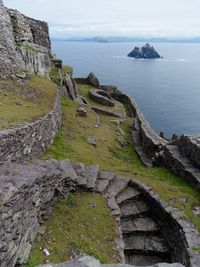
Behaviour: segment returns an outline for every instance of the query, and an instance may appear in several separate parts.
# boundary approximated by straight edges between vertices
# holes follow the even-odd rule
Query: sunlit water
[[[75,77],[86,77],[92,70],[103,84],[111,84],[115,85],[124,92],[134,97],[134,98],[153,128],[158,132],[163,131],[168,138],[174,133],[180,134],[184,133],[191,134],[200,134],[200,44],[153,44],[156,49],[164,58],[157,60],[136,60],[125,57],[133,48],[137,44],[133,43],[96,43],[62,42],[52,42],[53,49],[57,56],[63,59],[64,64],[73,65]]]

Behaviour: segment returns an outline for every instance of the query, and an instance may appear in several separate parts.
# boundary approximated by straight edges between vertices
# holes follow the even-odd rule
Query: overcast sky
[[[38,19],[47,21],[49,23],[51,36],[65,38],[75,36],[135,36],[161,37],[165,36],[176,37],[187,37],[200,36],[200,0],[55,0],[4,0],[4,4],[9,7],[17,9],[27,15]]]

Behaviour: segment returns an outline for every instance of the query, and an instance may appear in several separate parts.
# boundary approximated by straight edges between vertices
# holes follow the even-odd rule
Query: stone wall
[[[49,72],[51,65],[51,58],[52,56],[50,52],[51,46],[49,35],[49,31],[47,23],[42,21],[32,19],[25,16],[16,10],[10,9],[6,9],[4,5],[2,0],[0,0],[0,33],[1,31],[0,40],[0,79],[6,79],[11,77],[15,77],[16,72],[18,74],[23,72],[27,72],[33,74],[45,75]],[[41,64],[46,70],[41,71]],[[42,53],[38,52],[42,51]]]
[[[71,169],[68,161],[63,162],[49,161],[44,162],[38,162],[34,164],[8,164],[1,167],[0,178],[0,204],[1,202],[0,212],[0,267],[13,267],[16,265],[20,265],[26,261],[32,247],[35,236],[39,229],[39,224],[50,215],[55,198],[58,193],[62,191],[62,186],[65,181],[66,184],[64,194],[66,194],[72,190],[71,185],[73,188],[73,179],[75,174]]]
[[[17,56],[17,54],[15,48],[15,41],[13,32],[13,28],[10,17],[4,5],[2,0],[0,0],[0,52],[0,78],[4,79],[11,76],[20,65],[22,69],[23,67],[23,63]]]
[[[177,142],[176,142],[182,154],[191,160],[191,161],[196,167],[200,167],[200,136],[192,136],[184,135],[177,139]]]
[[[61,124],[61,117],[62,111],[60,105],[60,96],[58,92],[52,110],[43,117],[32,123],[28,123],[11,129],[0,130],[0,164],[7,162],[11,162],[28,160],[39,156],[47,149],[50,144],[52,144],[56,133]]]
[[[159,136],[150,126],[149,124],[144,117],[143,113],[141,111],[133,99],[127,95],[120,93],[111,93],[111,96],[117,100],[122,102],[126,104],[129,110],[130,115],[134,118],[133,126],[134,130],[133,133],[135,141],[136,147],[141,147],[145,154],[152,158],[154,157],[156,153],[160,151],[161,147],[167,144],[167,141]]]

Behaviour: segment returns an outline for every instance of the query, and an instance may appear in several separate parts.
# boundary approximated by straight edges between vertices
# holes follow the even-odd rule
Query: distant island
[[[147,42],[146,45],[140,48],[141,47],[135,47],[127,56],[132,58],[141,59],[152,59],[161,58],[161,57],[158,53],[154,48],[153,46],[150,46]]]

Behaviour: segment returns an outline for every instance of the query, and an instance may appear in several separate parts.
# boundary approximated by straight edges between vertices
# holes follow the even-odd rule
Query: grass
[[[118,254],[114,246],[113,241],[118,235],[116,231],[117,225],[115,221],[112,217],[109,209],[104,198],[94,193],[83,192],[81,193],[74,193],[67,199],[62,199],[55,204],[54,211],[51,216],[45,224],[46,228],[46,232],[37,243],[28,260],[26,267],[33,267],[42,263],[45,263],[47,260],[54,263],[62,262],[68,260],[72,253],[85,253],[94,256],[103,262],[118,262]],[[42,247],[47,248],[50,253],[50,257],[46,257],[40,249]]]
[[[28,45],[24,45],[18,44],[16,45],[16,49],[24,49],[26,51],[30,51],[34,53],[43,53],[43,52],[40,48],[34,47]]]
[[[37,76],[34,76],[29,79],[24,81],[19,82],[12,80],[0,80],[0,128],[8,128],[24,123],[33,121],[37,119],[45,114],[52,109],[56,93],[56,86],[52,82],[45,78]]]
[[[52,68],[50,72],[49,71],[49,75],[50,79],[58,85],[60,85],[61,81],[61,76],[60,78],[59,69],[57,68]]]

